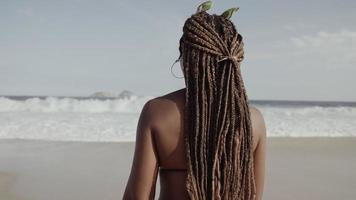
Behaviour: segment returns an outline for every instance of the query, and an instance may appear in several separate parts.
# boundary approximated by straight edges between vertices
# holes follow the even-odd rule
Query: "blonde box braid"
[[[186,88],[185,123],[185,142],[188,173],[186,180],[186,186],[191,200],[212,199],[216,200],[223,199],[249,200],[254,198],[256,189],[253,170],[252,131],[248,101],[240,70],[240,64],[244,56],[242,36],[238,32],[230,20],[215,14],[211,15],[203,11],[194,14],[185,21],[179,48],[183,62],[184,73]]]

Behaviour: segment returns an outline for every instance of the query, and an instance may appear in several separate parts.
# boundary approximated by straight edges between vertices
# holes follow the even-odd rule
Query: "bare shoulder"
[[[152,111],[157,112],[162,112],[166,111],[170,109],[176,108],[181,102],[180,101],[182,98],[183,92],[182,88],[181,90],[178,90],[165,94],[162,95],[149,100],[149,103]]]
[[[249,105],[251,116],[252,114],[252,117],[261,119],[262,118],[263,120],[263,115],[261,111],[257,108],[255,106]]]
[[[147,101],[144,106],[148,107],[147,110],[151,119],[151,123],[161,124],[162,120],[166,121],[170,119],[180,113],[179,111],[182,107],[183,90],[181,89],[182,90],[178,90],[156,97],[155,97]]]
[[[264,118],[262,113],[259,109],[254,106],[249,105],[251,106],[249,106],[250,109],[251,119],[253,134],[255,136],[258,138],[258,141],[266,137],[266,127]]]

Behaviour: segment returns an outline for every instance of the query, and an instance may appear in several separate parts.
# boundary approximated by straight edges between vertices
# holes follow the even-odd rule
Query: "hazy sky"
[[[170,72],[170,66],[179,55],[178,41],[182,34],[182,27],[186,18],[195,12],[197,6],[201,1],[191,1],[185,0],[175,1],[153,0],[148,1],[128,0],[70,0],[53,1],[35,0],[1,0],[0,5],[0,95],[89,95],[97,91],[106,91],[118,93],[122,90],[127,89],[141,95],[161,95],[184,87],[184,80],[174,78]],[[333,100],[356,101],[356,0],[301,0],[297,1],[273,0],[246,1],[216,0],[209,13],[221,13],[232,6],[240,6],[240,10],[232,18],[239,32],[243,35],[245,44],[245,58],[242,64],[243,74],[249,98],[254,99],[307,100]],[[181,75],[179,63],[174,66],[177,77]]]

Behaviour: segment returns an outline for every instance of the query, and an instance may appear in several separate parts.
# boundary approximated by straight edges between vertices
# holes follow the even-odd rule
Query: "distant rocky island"
[[[91,98],[129,98],[133,96],[135,96],[136,95],[132,92],[128,90],[124,90],[120,93],[118,94],[112,93],[114,92],[110,92],[102,91],[96,92],[89,96]]]

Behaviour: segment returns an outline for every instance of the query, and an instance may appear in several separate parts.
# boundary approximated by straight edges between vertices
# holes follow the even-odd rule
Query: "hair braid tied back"
[[[256,190],[253,170],[252,132],[248,100],[240,70],[240,64],[244,57],[242,36],[237,31],[234,25],[230,20],[215,14],[211,15],[204,11],[192,15],[183,25],[183,35],[180,40],[179,49],[182,57],[186,89],[185,122],[185,138],[186,156],[188,164],[188,170],[186,185],[191,200],[212,199],[217,200],[221,199],[226,200],[248,200],[253,199]]]

